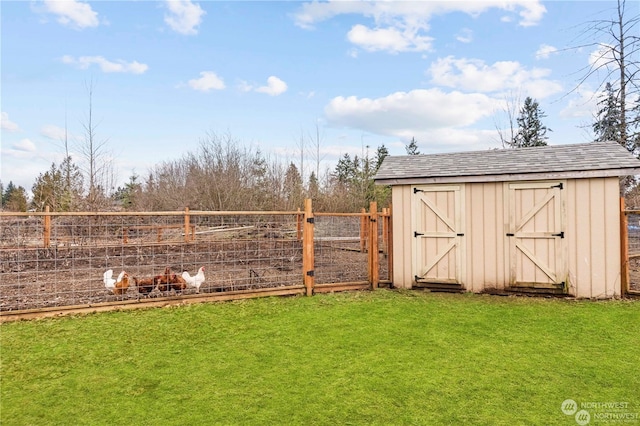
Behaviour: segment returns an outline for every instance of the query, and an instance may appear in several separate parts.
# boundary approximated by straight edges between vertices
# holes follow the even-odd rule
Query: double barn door
[[[525,183],[504,183],[504,232],[494,236],[504,239],[504,256],[509,281],[507,285],[516,288],[561,289],[566,290],[567,255],[566,251],[564,191],[566,183],[559,181]],[[465,206],[464,184],[452,185],[432,185],[416,186],[412,188],[413,268],[416,283],[436,283],[463,284],[464,279],[466,256],[474,254],[465,251],[465,215],[473,215],[473,206]],[[484,234],[484,238],[492,238]]]

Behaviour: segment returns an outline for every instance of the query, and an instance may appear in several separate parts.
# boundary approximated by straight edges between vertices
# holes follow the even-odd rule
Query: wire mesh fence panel
[[[17,311],[32,309],[95,305],[99,303],[153,299],[195,294],[303,286],[303,216],[298,212],[185,212],[131,213],[100,213],[0,214],[0,311]],[[371,219],[368,214],[318,214],[313,225],[315,284],[369,283],[371,272],[369,248]],[[379,279],[389,279],[388,260],[390,254],[384,220],[380,220],[377,228],[379,247]]]
[[[633,291],[640,292],[640,212],[626,212],[627,221],[628,243],[629,265],[629,289]]]
[[[0,311],[89,304],[140,298],[300,285],[302,280],[302,247],[297,230],[298,214],[245,214],[227,215],[208,212],[199,214],[123,215],[51,215],[49,232],[45,233],[43,217],[0,217],[0,232],[3,237],[0,247]],[[198,272],[201,267],[205,276],[204,283],[196,287]],[[117,279],[124,270],[123,280]]]
[[[315,216],[314,239],[315,273],[315,284],[322,284],[369,281],[368,256],[361,232],[361,226],[362,216],[358,214],[350,215],[338,215],[334,216],[325,214]]]

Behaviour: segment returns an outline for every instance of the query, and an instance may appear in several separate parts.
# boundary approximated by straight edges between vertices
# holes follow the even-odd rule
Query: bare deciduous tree
[[[517,120],[521,103],[521,98],[520,93],[510,92],[509,94],[504,96],[504,104],[503,111],[494,115],[494,117],[502,114],[506,117],[507,124],[506,125],[494,118],[494,126],[498,134],[499,141],[504,149],[513,147],[518,131],[518,127]]]
[[[615,89],[615,97],[620,114],[619,123],[620,129],[618,142],[633,152],[636,148],[634,138],[630,137],[630,125],[634,120],[628,119],[634,107],[629,105],[629,99],[635,97],[640,93],[638,80],[640,65],[640,38],[638,28],[640,20],[637,7],[627,11],[626,0],[618,0],[612,18],[595,20],[587,23],[580,36],[590,39],[571,49],[586,48],[595,48],[588,66],[580,70],[581,77],[571,93],[589,81],[595,78],[598,83],[596,93],[604,92],[606,84],[610,83]],[[605,39],[601,40],[604,35]]]
[[[108,200],[108,195],[113,186],[115,179],[115,174],[112,156],[108,149],[108,139],[99,139],[97,135],[97,130],[98,124],[94,121],[93,112],[93,99],[94,81],[85,82],[88,98],[88,106],[87,115],[82,123],[83,131],[83,139],[77,143],[77,148],[82,159],[81,168],[85,175],[88,186],[86,199],[87,207],[91,210],[95,210],[100,208],[104,208]]]

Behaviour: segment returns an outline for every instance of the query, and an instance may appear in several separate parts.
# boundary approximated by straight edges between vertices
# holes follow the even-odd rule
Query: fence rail
[[[0,321],[58,313],[127,308],[145,306],[281,294],[312,293],[376,287],[391,281],[391,213],[388,208],[379,213],[374,202],[369,212],[351,213],[313,213],[311,201],[307,199],[304,211],[272,212],[231,212],[197,211],[116,213],[112,212],[82,212],[0,213]],[[108,270],[113,270],[113,279],[123,270],[129,279],[126,289],[114,291],[106,289],[103,275]],[[206,280],[199,288],[185,286],[179,278],[185,270],[192,277],[203,266]]]

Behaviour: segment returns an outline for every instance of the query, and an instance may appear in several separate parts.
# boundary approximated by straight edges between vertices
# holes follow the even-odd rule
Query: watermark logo
[[[575,415],[575,420],[578,425],[583,426],[587,425],[591,422],[591,417],[589,412],[585,410],[579,410]]]
[[[577,425],[583,426],[591,424],[612,424],[635,425],[640,424],[640,413],[633,409],[629,402],[577,402],[573,399],[567,399],[562,402],[560,409],[565,416],[573,416]]]
[[[561,408],[562,412],[566,415],[572,415],[576,413],[577,411],[577,402],[571,399],[568,399],[562,402]]]

